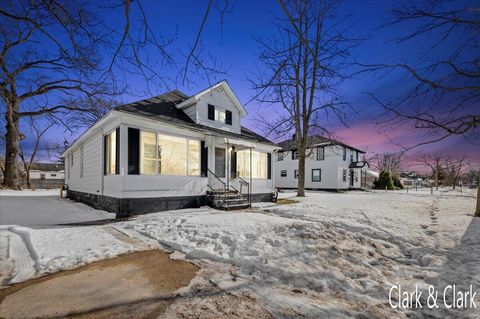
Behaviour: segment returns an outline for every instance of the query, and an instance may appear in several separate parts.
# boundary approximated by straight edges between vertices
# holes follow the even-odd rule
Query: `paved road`
[[[40,227],[64,224],[88,222],[115,218],[115,214],[105,212],[105,211],[96,210],[84,204],[74,202],[67,199],[63,199],[58,196],[10,196],[2,195],[0,198],[0,225],[18,225],[32,227]]]

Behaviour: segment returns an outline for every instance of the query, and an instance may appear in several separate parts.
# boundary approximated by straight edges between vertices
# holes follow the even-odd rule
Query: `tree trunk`
[[[17,157],[19,149],[19,118],[17,114],[18,108],[18,103],[15,103],[11,105],[6,105],[7,109],[5,117],[6,122],[5,151],[5,171],[3,183],[4,187],[12,189],[20,189],[20,186],[18,178],[17,161]]]
[[[297,196],[302,197],[306,196],[305,195],[305,155],[300,153],[305,153],[303,152],[299,152],[299,157],[298,173],[299,173],[298,177],[298,181]]]
[[[436,165],[435,176],[435,183],[436,189],[438,192],[438,187],[439,171],[439,166],[438,161]]]

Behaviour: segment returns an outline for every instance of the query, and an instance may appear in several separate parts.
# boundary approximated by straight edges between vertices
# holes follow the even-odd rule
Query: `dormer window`
[[[222,122],[220,123],[225,123],[225,120],[226,116],[224,111],[219,110],[215,109],[215,121]]]
[[[225,110],[217,109],[214,105],[208,104],[208,119],[214,121],[227,124],[232,126],[232,112],[228,110]]]

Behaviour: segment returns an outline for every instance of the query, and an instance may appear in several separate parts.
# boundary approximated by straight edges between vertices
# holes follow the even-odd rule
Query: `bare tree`
[[[432,0],[421,2],[412,2],[393,10],[393,18],[385,26],[394,26],[410,24],[412,31],[397,40],[399,44],[415,39],[435,39],[432,49],[436,53],[428,59],[424,59],[415,63],[400,62],[370,65],[362,64],[369,70],[399,71],[411,79],[412,84],[403,94],[390,100],[382,99],[372,94],[375,100],[385,109],[385,120],[391,127],[391,123],[413,123],[416,128],[424,130],[430,137],[408,148],[442,140],[454,135],[460,135],[473,142],[478,135],[478,131],[480,124],[480,113],[478,107],[480,100],[480,43],[478,36],[480,29],[480,6],[465,2],[455,2],[443,0]],[[441,54],[440,47],[444,50],[445,54]]]
[[[444,167],[446,176],[446,180],[448,185],[452,185],[452,188],[455,189],[459,178],[463,173],[465,173],[469,166],[467,161],[465,157],[458,158],[450,157],[445,161]]]
[[[31,129],[34,133],[34,142],[29,154],[27,154],[20,143],[19,150],[19,156],[22,161],[25,179],[27,184],[27,188],[31,189],[30,173],[32,164],[36,158],[40,146],[40,142],[45,134],[54,124],[53,122],[48,123],[47,125],[40,129],[38,122],[37,124],[31,117],[30,119],[30,125]]]
[[[432,175],[433,179],[434,177],[436,190],[438,190],[439,184],[439,177],[440,173],[443,168],[445,163],[449,157],[448,155],[444,154],[441,152],[436,152],[438,153],[429,154],[418,159],[419,165],[424,166],[425,166],[431,169],[432,173]]]
[[[357,42],[346,37],[346,30],[341,28],[346,19],[334,19],[337,7],[336,1],[321,1],[293,0],[287,1],[279,0],[285,18],[275,18],[278,34],[267,40],[258,39],[261,49],[259,56],[260,65],[258,75],[250,81],[255,92],[254,99],[264,104],[274,107],[277,114],[276,119],[271,113],[267,119],[261,119],[268,136],[272,134],[279,138],[293,133],[295,137],[295,146],[299,160],[298,196],[305,196],[305,160],[307,156],[309,135],[320,132],[326,134],[330,133],[326,126],[327,122],[327,115],[331,113],[344,124],[346,120],[342,108],[350,105],[340,98],[337,90],[339,83],[347,77],[341,72],[349,55],[349,49]]]
[[[379,153],[375,154],[371,157],[368,160],[369,165],[374,168],[381,172],[385,171],[389,172],[391,176],[396,176],[401,167],[401,161],[404,154],[401,152],[396,153],[394,152],[388,152],[384,153]]]

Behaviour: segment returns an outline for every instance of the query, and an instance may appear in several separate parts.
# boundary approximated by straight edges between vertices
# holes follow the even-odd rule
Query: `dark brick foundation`
[[[69,190],[67,190],[67,198],[84,203],[96,209],[104,210],[115,213],[117,218],[156,212],[180,209],[189,208],[197,208],[206,205],[206,195],[194,196],[161,197],[151,198],[117,198],[101,195]],[[265,194],[252,194],[252,202],[273,201],[273,194],[267,193]]]
[[[81,202],[97,209],[105,210],[111,212],[116,213],[116,217],[124,217],[155,212],[179,209],[188,208],[196,208],[206,204],[206,196],[189,196],[146,198],[117,198],[100,195],[68,190],[67,197],[73,200]]]

